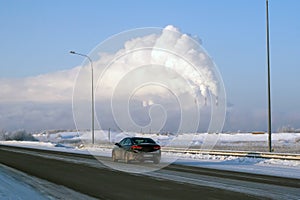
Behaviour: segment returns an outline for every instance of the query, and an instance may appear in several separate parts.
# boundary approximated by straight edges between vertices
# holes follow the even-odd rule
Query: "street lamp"
[[[273,151],[272,150],[272,136],[271,138],[272,131],[271,114],[271,91],[270,86],[271,88],[270,79],[270,56],[269,39],[269,13],[268,4],[268,0],[266,0],[266,37],[267,55],[267,59],[268,77],[268,142],[269,152]]]
[[[92,128],[92,144],[94,144],[94,138],[95,140],[94,131],[94,88],[93,73],[93,66],[91,58],[87,55],[75,52],[76,51],[70,51],[71,54],[74,54],[85,57],[89,60],[91,67],[91,79],[92,93],[91,97],[92,101],[92,124],[91,122]]]

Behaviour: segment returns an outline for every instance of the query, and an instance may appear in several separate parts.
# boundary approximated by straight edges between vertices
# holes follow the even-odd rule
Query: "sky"
[[[69,0],[61,1],[39,1],[35,0],[21,1],[8,1],[0,0],[0,59],[0,86],[2,91],[13,90],[14,94],[2,92],[0,107],[0,129],[23,129],[34,130],[60,128],[74,128],[73,114],[63,109],[72,110],[72,94],[66,91],[67,98],[63,98],[63,93],[56,94],[54,90],[44,94],[38,94],[33,92],[37,87],[32,80],[46,81],[48,85],[58,84],[62,87],[71,86],[74,80],[72,70],[82,64],[83,58],[79,56],[70,55],[68,51],[73,50],[87,54],[93,50],[97,45],[113,35],[132,29],[146,27],[158,27],[163,28],[169,25],[175,26],[182,32],[199,38],[203,47],[211,57],[217,66],[224,82],[227,100],[227,113],[224,126],[224,131],[242,131],[267,130],[267,72],[266,59],[265,0],[220,0],[212,1],[208,0],[182,1],[136,1],[132,0],[124,1],[73,1]],[[300,101],[298,76],[300,68],[300,59],[298,55],[300,42],[300,18],[299,14],[300,2],[296,0],[269,0],[270,28],[272,102],[273,131],[285,126],[300,128]],[[32,101],[28,97],[32,95],[60,99],[60,104],[51,104],[40,101]],[[58,73],[61,71],[69,71],[70,80],[64,79],[69,75]],[[26,88],[21,87],[24,83],[28,84]]]

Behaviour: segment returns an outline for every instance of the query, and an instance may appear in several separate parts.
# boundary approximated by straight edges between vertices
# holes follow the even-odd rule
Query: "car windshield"
[[[155,143],[152,139],[148,138],[134,138],[132,139],[134,144],[138,144],[147,143],[155,144]]]

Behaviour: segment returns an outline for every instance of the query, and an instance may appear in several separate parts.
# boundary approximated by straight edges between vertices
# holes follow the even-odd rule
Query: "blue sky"
[[[18,1],[14,0],[8,1],[0,0],[0,42],[1,46],[0,51],[1,60],[0,65],[0,79],[13,79],[39,75],[73,68],[82,62],[82,58],[70,55],[68,50],[74,50],[84,53],[88,53],[101,42],[112,35],[130,29],[144,27],[164,27],[171,24],[179,28],[183,32],[198,36],[202,41],[203,46],[214,60],[218,67],[223,78],[227,94],[227,99],[235,110],[229,116],[226,129],[230,130],[247,129],[266,129],[267,125],[266,120],[267,99],[266,94],[267,89],[265,17],[265,0],[228,0],[162,1],[116,1],[84,0],[76,1],[67,0],[41,1],[36,0]],[[274,129],[287,125],[300,129],[300,96],[298,91],[300,84],[298,80],[300,69],[300,60],[299,51],[300,41],[299,37],[300,33],[300,0],[269,0],[270,15],[271,63],[272,93],[274,121]],[[230,122],[230,120],[236,120],[241,117],[245,117],[243,121]],[[253,117],[247,118],[249,112],[253,113]]]

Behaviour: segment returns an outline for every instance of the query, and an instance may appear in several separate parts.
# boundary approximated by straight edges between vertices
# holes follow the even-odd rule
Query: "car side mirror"
[[[118,143],[115,143],[116,146],[120,147],[122,146]]]

